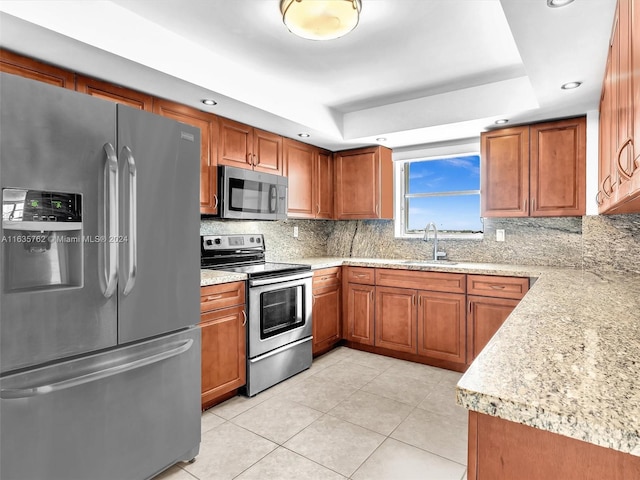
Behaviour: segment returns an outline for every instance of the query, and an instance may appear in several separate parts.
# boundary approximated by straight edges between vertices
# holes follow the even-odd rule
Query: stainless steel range
[[[247,309],[248,313],[247,370],[247,395],[252,396],[310,367],[312,360],[312,273],[309,265],[266,262],[264,237],[260,234],[242,234],[238,235],[206,235],[201,237],[201,267],[248,274]]]

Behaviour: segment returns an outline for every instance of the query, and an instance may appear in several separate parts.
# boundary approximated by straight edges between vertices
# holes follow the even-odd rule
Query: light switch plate
[[[504,242],[505,240],[505,230],[503,229],[497,229],[496,232],[496,241],[500,242]]]

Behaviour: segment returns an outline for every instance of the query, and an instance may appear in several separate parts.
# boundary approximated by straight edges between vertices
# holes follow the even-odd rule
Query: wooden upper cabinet
[[[286,138],[285,137],[284,142],[285,176],[288,176],[288,217],[299,218],[315,218],[316,210],[314,191],[316,180],[314,173],[314,165],[317,148],[307,144]]]
[[[522,217],[579,216],[584,215],[586,206],[586,117],[570,119],[496,130],[481,134],[481,152],[482,156],[481,217]]]
[[[317,211],[315,217],[323,219],[334,219],[334,165],[332,153],[324,150],[318,150],[316,158],[316,166],[315,170],[316,180],[314,191],[316,198]]]
[[[333,219],[333,159],[331,153],[321,150],[317,147],[290,139],[284,138],[284,174],[289,178],[288,189],[288,216],[294,218],[314,218]]]
[[[530,198],[530,215],[535,217],[548,216],[580,216],[585,214],[586,202],[586,117],[572,119],[533,125],[530,130],[531,155],[530,160],[531,177]]]
[[[43,82],[48,84],[73,90],[75,89],[75,73],[44,63],[25,57],[0,48],[0,71]]]
[[[380,146],[339,152],[334,155],[335,181],[335,211],[336,219],[393,219],[393,167],[390,149]]]
[[[154,113],[191,125],[200,129],[201,135],[200,187],[200,214],[214,214],[218,212],[217,178],[217,163],[218,125],[218,116],[166,100],[160,99],[155,99],[153,105]]]
[[[76,90],[83,93],[99,98],[130,106],[142,110],[149,111],[153,111],[153,97],[147,94],[88,77],[78,75],[76,79]]]
[[[481,166],[482,170],[481,181],[481,217],[519,217],[528,215],[529,179],[529,126],[511,128],[496,130],[481,134]]]
[[[272,133],[256,129],[250,126],[225,118],[220,118],[218,154],[218,164],[232,166],[280,175],[283,173],[283,142],[282,137]]]

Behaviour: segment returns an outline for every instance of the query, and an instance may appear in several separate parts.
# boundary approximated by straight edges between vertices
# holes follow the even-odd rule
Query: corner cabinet
[[[218,161],[219,165],[226,165],[268,173],[283,175],[283,140],[281,136],[268,132],[225,118],[220,118]]]
[[[600,147],[598,192],[596,198],[599,208],[599,213],[611,214],[628,213],[640,213],[640,46],[640,5],[634,0],[618,0],[614,21],[600,103]]]
[[[586,117],[575,118],[496,130],[481,133],[482,177],[482,217],[529,217],[583,216],[586,208]]]
[[[341,340],[341,314],[342,304],[341,300],[342,282],[341,267],[335,267],[314,271],[312,292],[313,296],[312,322],[313,328],[313,354],[316,355],[326,352]]]
[[[393,170],[391,150],[384,147],[378,146],[374,147],[338,152],[334,154],[335,162],[335,216],[337,220],[356,219],[393,219]]]
[[[200,186],[200,214],[216,214],[218,210],[217,173],[218,118],[214,115],[163,99],[155,99],[153,105],[153,113],[199,128],[201,133]]]
[[[286,138],[285,137],[283,142],[284,158],[284,175],[288,177],[288,217],[295,218],[333,219],[333,159],[331,153],[320,149],[314,146]]]
[[[246,322],[245,299],[245,282],[234,282],[224,284],[201,287],[201,319],[200,324],[202,335],[201,385],[202,395],[202,410],[208,408],[232,395],[246,383]]]

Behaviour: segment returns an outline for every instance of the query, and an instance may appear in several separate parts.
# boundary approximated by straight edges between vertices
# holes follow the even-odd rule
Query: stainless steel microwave
[[[272,220],[283,220],[287,218],[287,201],[288,181],[287,177],[226,166],[220,166],[218,170],[220,203],[220,218],[231,219]]]

